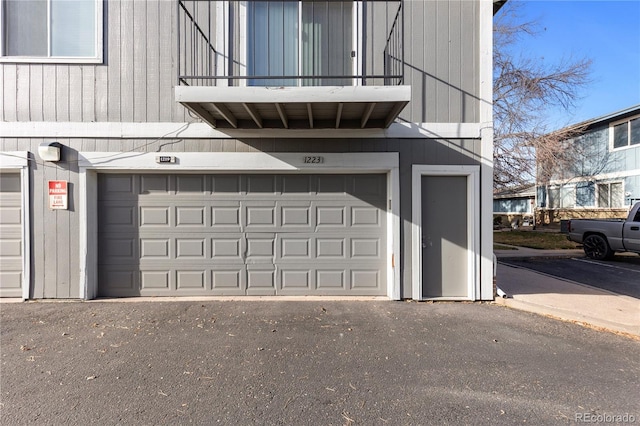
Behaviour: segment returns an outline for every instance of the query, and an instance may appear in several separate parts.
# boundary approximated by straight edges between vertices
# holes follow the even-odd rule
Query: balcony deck
[[[324,20],[308,31],[324,25],[322,37],[335,28],[353,27],[356,31],[342,33],[331,40],[323,39],[322,52],[314,51],[304,56],[300,47],[293,55],[298,63],[297,74],[280,75],[272,70],[265,74],[264,69],[271,66],[254,58],[251,65],[246,38],[253,30],[247,16],[247,2],[236,1],[220,2],[213,0],[178,0],[179,49],[178,84],[175,88],[175,99],[205,122],[217,129],[357,129],[388,128],[411,99],[411,88],[403,84],[404,65],[402,0],[373,0],[315,1],[312,6],[301,6],[299,20],[303,19],[302,7],[324,8]],[[268,59],[273,55],[282,60],[284,47],[261,53]],[[379,16],[383,12],[388,15],[385,26],[374,23],[373,15]],[[322,65],[302,63],[310,58],[315,61],[320,54],[331,56],[328,60],[322,55]],[[342,11],[347,10],[348,19],[335,11],[336,3],[342,3]],[[304,47],[317,49],[318,40]],[[340,62],[338,66],[325,64],[331,60]],[[224,29],[231,20],[233,31]],[[305,33],[304,39],[318,35]],[[289,40],[290,33],[279,35]],[[281,8],[282,1],[272,3]],[[389,3],[398,8],[388,8]],[[305,27],[300,20],[299,27]]]
[[[410,86],[331,86],[309,87],[225,87],[179,86],[175,90],[176,100],[192,111],[213,127],[220,128],[250,129],[263,128],[306,129],[331,128],[387,128],[395,119],[410,100]]]

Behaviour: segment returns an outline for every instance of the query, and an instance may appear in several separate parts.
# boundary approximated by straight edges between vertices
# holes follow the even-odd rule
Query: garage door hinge
[[[388,201],[388,209],[390,210],[392,207],[392,201],[390,198]]]
[[[395,254],[392,254],[391,259],[391,264],[392,268],[395,267]]]

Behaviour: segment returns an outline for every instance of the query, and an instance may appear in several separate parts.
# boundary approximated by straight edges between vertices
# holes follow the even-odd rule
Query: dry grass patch
[[[494,244],[493,247],[494,250],[517,250],[517,248],[516,247],[499,244]]]
[[[513,230],[505,231],[494,231],[494,243],[499,244],[504,244],[522,247],[526,247],[536,249],[574,249],[579,248],[577,244],[568,240],[564,234],[552,232],[524,231]]]

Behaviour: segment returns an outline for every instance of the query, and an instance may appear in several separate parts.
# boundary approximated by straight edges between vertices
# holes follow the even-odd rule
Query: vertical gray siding
[[[104,63],[100,65],[58,64],[0,64],[0,119],[4,121],[138,122],[153,121],[185,121],[189,118],[183,107],[174,101],[173,94],[177,74],[175,62],[176,39],[175,22],[175,2],[162,0],[110,0],[104,2]]]
[[[175,2],[162,0],[105,0],[104,65],[0,64],[0,80],[2,84],[1,119],[5,121],[110,121],[114,122],[177,121],[191,120],[183,107],[174,101],[173,94],[177,74],[175,54],[177,46]],[[478,99],[479,83],[477,75],[479,58],[478,21],[478,2],[461,0],[443,1],[405,1],[405,84],[412,85],[412,101],[402,113],[401,118],[413,122],[477,122],[479,103]],[[395,6],[371,3],[368,7],[367,27],[370,47],[383,48],[387,34],[379,29],[390,27],[395,13]],[[370,51],[367,55],[367,71],[383,73],[382,53]],[[210,13],[215,21],[215,8],[208,9],[206,2],[198,5],[197,14],[202,17]],[[237,42],[232,46],[238,58],[240,46]],[[239,40],[239,26],[235,25],[235,40]]]
[[[104,2],[104,65],[32,64],[0,64],[0,121],[164,122],[192,120],[183,107],[175,102],[172,89],[176,84],[176,6],[174,1],[158,0],[109,0]],[[63,161],[57,164],[43,163],[36,158],[30,163],[33,240],[32,244],[33,282],[32,297],[37,298],[79,298],[79,180],[77,161],[77,151],[204,152],[400,152],[402,279],[402,297],[411,297],[411,164],[479,164],[480,144],[475,140],[311,139],[265,139],[178,140],[58,139],[65,147]],[[400,117],[411,122],[476,122],[479,117],[478,46],[478,1],[441,1],[405,1],[405,84],[412,85],[412,100]],[[69,211],[48,210],[47,180],[69,180]],[[382,45],[387,35],[374,29],[388,28],[395,12],[394,8],[372,10],[367,26],[376,47]],[[41,139],[0,139],[0,151],[36,151]],[[382,73],[382,56],[367,52],[368,72]],[[635,149],[635,165],[640,160]],[[202,9],[198,14],[210,13]]]
[[[401,115],[402,119],[414,122],[477,122],[479,118],[479,27],[478,12],[479,6],[477,1],[411,1],[405,2],[405,58],[406,62],[405,81],[412,86],[412,101]],[[422,42],[415,43],[414,39]]]
[[[481,157],[480,150],[480,141],[476,140],[388,140],[388,148],[391,152],[397,150],[400,154],[400,184],[401,192],[400,196],[401,234],[404,238],[401,240],[402,266],[402,298],[412,298],[410,285],[412,276],[411,254],[412,250],[412,164],[431,165],[479,165]],[[486,179],[483,175],[480,179]]]
[[[355,139],[254,139],[138,140],[104,139],[59,139],[65,147],[63,160],[59,163],[44,163],[36,158],[30,166],[33,241],[32,245],[33,283],[32,298],[79,298],[79,228],[80,218],[78,210],[79,196],[78,151],[122,152],[126,151],[149,152],[163,151],[180,152],[249,152],[253,151],[274,152],[400,152],[401,247],[402,259],[400,263],[403,284],[402,297],[411,298],[411,164],[451,165],[476,165],[480,163],[480,143],[476,140],[378,139]],[[69,211],[49,210],[48,205],[47,180],[69,180]],[[41,139],[0,139],[0,151],[27,151],[36,152]]]

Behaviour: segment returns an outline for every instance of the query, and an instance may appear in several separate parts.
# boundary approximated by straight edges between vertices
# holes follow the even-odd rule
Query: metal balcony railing
[[[404,83],[404,41],[403,0],[177,0],[178,56],[178,84],[193,86],[301,86],[400,85]]]

